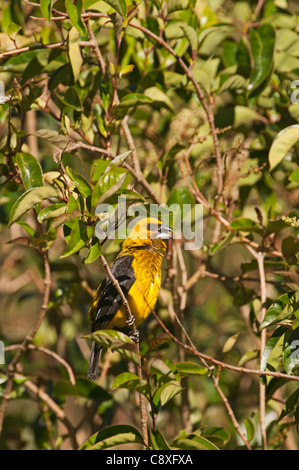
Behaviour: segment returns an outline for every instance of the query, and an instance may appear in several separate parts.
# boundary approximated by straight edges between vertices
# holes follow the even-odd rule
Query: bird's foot
[[[132,315],[126,320],[126,324],[129,326],[132,326],[133,325],[135,321],[135,317]]]
[[[138,342],[139,338],[139,332],[137,329],[135,333],[130,333],[129,338],[136,343]]]

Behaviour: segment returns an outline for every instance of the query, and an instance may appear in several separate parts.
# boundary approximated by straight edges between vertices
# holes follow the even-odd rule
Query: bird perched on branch
[[[163,240],[171,238],[171,229],[155,218],[148,217],[138,221],[123,244],[122,249],[110,269],[112,276],[107,275],[99,287],[89,311],[90,325],[92,332],[103,329],[121,329],[130,324],[127,309],[124,305],[119,292],[114,284],[116,280],[127,301],[136,326],[148,317],[156,303],[161,284],[161,268],[163,255],[167,247]],[[88,371],[88,378],[95,380],[98,376],[98,367],[102,348],[99,343],[93,341]]]

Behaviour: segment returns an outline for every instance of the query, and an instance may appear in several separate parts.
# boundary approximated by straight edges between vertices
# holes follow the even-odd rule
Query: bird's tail
[[[92,344],[90,358],[87,377],[92,380],[96,380],[98,377],[98,370],[100,358],[101,356],[102,348],[98,343],[94,342]]]

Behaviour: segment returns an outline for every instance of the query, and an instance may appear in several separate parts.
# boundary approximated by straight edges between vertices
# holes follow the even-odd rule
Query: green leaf
[[[100,330],[87,335],[83,336],[83,338],[97,342],[103,346],[107,348],[111,348],[112,350],[116,350],[125,357],[133,361],[134,363],[139,364],[140,355],[136,351],[135,353],[136,348],[135,344],[128,336],[121,332],[113,330]]]
[[[65,167],[66,172],[71,179],[75,184],[77,188],[84,198],[86,198],[92,194],[92,190],[89,184],[83,176],[72,169],[68,166]]]
[[[279,421],[289,414],[293,413],[298,405],[299,395],[299,388],[296,389],[287,399],[285,403],[284,407],[279,417]]]
[[[128,382],[135,381],[139,381],[139,377],[135,374],[127,372],[124,372],[116,377],[113,382],[112,384],[112,388],[116,389],[116,388],[120,387],[124,384]]]
[[[121,188],[126,186],[127,182],[130,177],[127,170],[123,168],[115,167],[117,168],[112,168],[104,173],[100,178],[96,184],[92,193],[91,203],[92,207],[94,207],[100,204],[105,200],[116,192]]]
[[[68,136],[63,136],[65,135],[60,134],[56,131],[51,129],[39,129],[39,130],[35,132],[35,135],[43,139],[62,150],[66,150],[68,145],[70,144],[70,140]]]
[[[268,361],[270,356],[273,352],[276,346],[279,342],[287,330],[287,328],[283,326],[277,328],[269,339],[267,343],[261,359],[260,368],[262,371],[266,370]],[[278,351],[278,355],[280,355],[280,351]]]
[[[50,186],[42,186],[27,190],[25,193],[20,196],[13,206],[11,211],[8,225],[11,226],[15,222],[23,215],[37,204],[46,199],[52,198],[56,198],[58,195],[57,190]]]
[[[183,391],[183,389],[178,382],[174,381],[169,381],[163,385],[156,391],[155,396],[159,395],[159,399],[161,406],[163,406],[169,401],[177,395]]]
[[[63,259],[72,255],[79,251],[85,244],[88,238],[87,236],[86,225],[85,223],[76,219],[75,219],[72,227],[69,241],[67,246],[63,252],[60,256],[60,259]]]
[[[294,329],[287,337],[284,345],[283,358],[283,362],[284,368],[287,374],[293,374],[298,375],[299,371],[299,328]]]
[[[205,437],[198,435],[192,434],[185,437],[187,438],[182,438],[174,440],[171,444],[171,449],[192,450],[219,450],[219,448],[207,439]]]
[[[246,352],[240,359],[237,366],[241,367],[245,365],[246,363],[250,361],[258,358],[259,356],[259,351],[257,350],[253,350]]]
[[[113,447],[117,445],[126,444],[143,444],[143,440],[141,435],[139,431],[134,427],[129,425],[113,425],[115,426],[110,426],[100,431],[92,436],[80,446],[79,450],[101,450]]]
[[[221,427],[217,426],[212,426],[208,428],[204,428],[203,430],[199,429],[198,431],[194,431],[194,434],[201,435],[206,438],[211,442],[216,445],[218,444],[220,445],[224,445],[229,441],[230,437],[230,433]]]
[[[176,11],[183,10],[188,8],[188,0],[168,0],[167,3],[167,10],[168,14],[169,14]]]
[[[42,223],[45,220],[59,216],[65,213],[66,209],[66,203],[62,202],[64,203],[57,203],[46,207],[41,210],[40,211],[37,218],[38,222]]]
[[[176,368],[180,375],[185,376],[199,375],[203,375],[207,373],[208,372],[207,368],[204,367],[194,363],[188,362],[177,362],[179,363],[175,363]]]
[[[174,111],[174,107],[172,101],[166,93],[159,88],[154,86],[146,89],[144,92],[147,98],[152,100],[152,102],[157,102],[165,104],[171,111]]]
[[[124,18],[126,18],[126,4],[125,0],[105,0],[103,1],[112,7],[112,8]]]
[[[289,179],[294,182],[298,184],[299,184],[299,166],[294,170],[293,171],[290,176]]]
[[[260,231],[260,228],[257,223],[252,220],[248,218],[238,218],[231,221],[230,226],[232,230],[243,231],[247,232],[252,231]]]
[[[165,438],[158,428],[157,430],[151,430],[151,437],[152,445],[154,450],[171,450]]]
[[[97,237],[93,237],[90,246],[90,250],[87,256],[84,260],[84,263],[87,264],[94,262],[97,258],[98,259],[101,254],[101,245]]]
[[[256,29],[251,29],[249,34],[250,36],[250,44],[254,65],[249,85],[248,84],[249,97],[255,96],[256,94],[260,94],[265,87],[272,73],[273,61],[273,56],[275,41],[275,30],[270,24],[264,24]]]
[[[222,354],[223,356],[231,351],[235,344],[237,340],[240,333],[241,332],[238,332],[228,338],[225,343],[222,349]]]
[[[82,8],[82,0],[77,0],[73,4],[73,0],[65,0],[65,4],[67,12],[73,25],[84,39],[88,39],[88,35],[84,25],[81,18]]]
[[[43,186],[43,178],[41,166],[36,158],[30,154],[25,152],[15,154],[16,162],[20,170],[23,183],[26,190],[28,190],[39,186]]]
[[[114,389],[119,388],[123,388],[136,391],[145,395],[149,397],[150,393],[150,385],[146,380],[140,379],[137,375],[126,372],[119,375],[114,379],[112,386]]]
[[[83,60],[79,43],[80,38],[78,30],[74,27],[69,31],[68,40],[68,53],[73,73],[74,79],[75,82],[78,78],[83,64]]]
[[[196,30],[192,27],[186,24],[183,24],[180,26],[183,31],[185,36],[190,44],[192,52],[193,51],[197,51],[198,45],[198,40]]]
[[[29,93],[25,95],[23,95],[21,105],[21,114],[24,115],[30,109],[32,104],[41,96],[44,90],[44,86],[40,87],[33,85],[31,85]]]
[[[218,243],[219,242],[215,242],[211,248],[210,247],[209,254],[212,256],[219,251],[229,243],[234,238],[235,234],[233,233],[229,233],[229,235],[222,241]]]
[[[260,330],[264,329],[264,328],[277,323],[290,317],[295,311],[299,309],[299,291],[291,296],[288,294],[284,294],[279,297],[270,307],[267,311],[263,321],[260,326]]]
[[[299,124],[294,124],[284,129],[278,133],[273,142],[270,149],[268,157],[270,168],[271,171],[278,165],[287,154],[291,148],[298,142],[299,138]]]
[[[122,108],[127,108],[134,107],[140,105],[151,104],[153,100],[150,97],[143,94],[137,93],[129,93],[123,97],[117,107],[117,109]]]
[[[49,232],[66,223],[74,219],[78,218],[82,216],[81,212],[75,209],[71,212],[65,212],[61,214],[56,216],[51,222],[48,231]]]
[[[41,11],[44,17],[47,21],[49,24],[50,22],[51,16],[52,0],[40,0],[40,3]]]
[[[244,423],[246,431],[247,439],[249,443],[254,437],[255,435],[255,427],[253,421],[250,419],[248,418],[244,420]]]

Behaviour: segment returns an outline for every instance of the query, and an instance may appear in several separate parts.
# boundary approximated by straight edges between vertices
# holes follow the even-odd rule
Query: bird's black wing
[[[106,328],[109,323],[122,305],[122,301],[119,293],[108,275],[107,275],[98,290],[95,301],[90,313],[91,319],[91,329],[94,331]],[[111,272],[119,284],[126,297],[130,289],[136,280],[132,264],[134,257],[129,255],[125,255],[117,258],[111,267]]]

